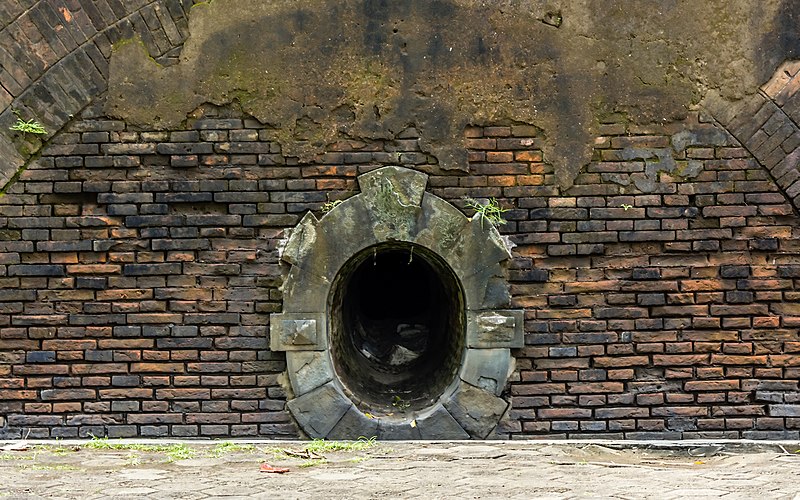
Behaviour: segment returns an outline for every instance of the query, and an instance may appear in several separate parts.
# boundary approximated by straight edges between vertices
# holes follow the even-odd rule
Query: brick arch
[[[800,91],[800,61],[789,61],[780,66],[769,81],[759,88],[757,92],[737,102],[729,102],[713,92],[708,95],[703,103],[704,108],[744,147],[771,176],[780,190],[791,203],[796,210],[800,210]]]
[[[107,89],[108,69],[113,45],[121,40],[139,37],[151,56],[162,65],[175,63],[188,33],[188,14],[194,2],[190,0],[14,0],[0,3],[0,132],[0,156],[4,160],[0,166],[0,186],[8,186],[28,160],[18,152],[9,128],[16,119],[13,110],[19,111],[25,119],[37,118],[48,130],[47,140],[57,134],[67,123]]]

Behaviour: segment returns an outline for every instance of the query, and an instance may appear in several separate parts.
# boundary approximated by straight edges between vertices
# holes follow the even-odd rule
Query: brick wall
[[[184,42],[188,35],[188,14],[194,2],[190,0],[4,0],[0,5],[0,129],[7,130],[17,119],[14,110],[29,120],[35,117],[45,125],[50,138],[107,89],[112,45],[136,37],[159,64],[168,65],[176,63]],[[28,159],[17,153],[18,147],[3,133],[0,137],[0,153],[3,157],[0,167],[0,182],[4,185],[15,176]],[[37,153],[42,143],[34,139],[23,147]]]
[[[525,125],[471,127],[464,131],[470,172],[440,171],[434,158],[422,151],[413,127],[387,141],[341,140],[309,164],[283,155],[274,130],[230,109],[203,106],[181,131],[139,130],[101,115],[99,100],[59,133],[0,200],[0,435],[37,437],[112,436],[298,436],[286,410],[280,375],[285,368],[285,355],[268,351],[268,313],[280,311],[282,271],[276,251],[284,229],[292,227],[307,210],[320,211],[324,203],[355,194],[357,174],[384,165],[402,165],[431,174],[428,190],[463,208],[464,197],[495,198],[508,209],[502,229],[516,245],[509,271],[515,307],[526,308],[526,347],[515,352],[517,367],[506,395],[513,406],[499,433],[510,438],[589,436],[636,438],[744,437],[749,438],[800,438],[800,281],[796,210],[757,158],[716,123],[696,116],[664,127],[637,127],[621,121],[602,124],[591,162],[568,190],[559,189],[541,148],[541,130]]]

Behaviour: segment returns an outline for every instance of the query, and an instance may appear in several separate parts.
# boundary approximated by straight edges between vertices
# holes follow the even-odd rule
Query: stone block
[[[368,439],[379,436],[379,424],[377,419],[369,418],[352,405],[331,431],[326,435],[327,439],[334,439],[353,440],[363,438]]]
[[[467,349],[459,376],[463,381],[499,396],[506,384],[511,366],[511,358],[509,349]]]
[[[495,264],[480,270],[480,271],[462,279],[461,283],[465,294],[466,306],[467,310],[481,310],[510,307],[511,302],[511,298],[507,282],[503,274],[502,268],[499,264]]]
[[[286,351],[290,350],[309,351],[324,350],[327,344],[326,337],[326,321],[323,313],[281,313],[270,315],[270,348],[274,351]]]
[[[287,402],[287,406],[300,427],[312,438],[325,438],[332,430],[350,408],[352,404],[333,383],[329,382],[311,392]]]
[[[444,405],[447,410],[466,432],[472,437],[478,439],[485,439],[495,427],[508,406],[506,401],[484,390],[462,382],[453,395]]]
[[[419,429],[419,434],[421,439],[429,439],[465,440],[469,439],[469,435],[444,407],[437,405],[433,411],[427,416],[421,416],[417,418],[417,425]]]
[[[524,310],[493,310],[491,311],[468,311],[467,342],[468,347],[481,349],[496,348],[521,348],[524,344]]]
[[[301,313],[305,311],[315,311],[320,312],[326,310],[328,294],[332,283],[326,278],[314,274],[307,269],[299,266],[292,266],[281,288],[283,295],[283,312],[288,313]]]
[[[295,228],[291,230],[291,233],[281,253],[281,258],[286,262],[293,265],[300,264],[309,252],[316,241],[317,232],[316,228],[318,221],[312,212],[307,212]]]
[[[451,204],[429,193],[424,193],[422,203],[422,216],[414,242],[428,248],[441,255],[451,252],[461,241],[461,235],[469,219]]]
[[[420,439],[420,430],[415,420],[393,420],[386,418],[379,420],[378,431],[378,440],[415,440]]]
[[[296,396],[300,396],[332,380],[333,374],[331,363],[327,358],[328,353],[317,351],[292,351],[286,353],[287,366],[287,370],[292,388]]]
[[[402,233],[409,231],[408,225],[415,216],[421,204],[428,178],[426,174],[416,171],[395,166],[389,166],[374,170],[359,176],[358,182],[365,199],[368,203],[368,207],[374,216],[376,224],[376,232],[387,230],[393,230]],[[382,223],[389,223],[388,226]]]
[[[511,257],[508,249],[494,226],[479,216],[471,219],[458,236],[459,242],[454,246],[453,251],[443,255],[458,276],[467,277],[495,264],[505,261]]]

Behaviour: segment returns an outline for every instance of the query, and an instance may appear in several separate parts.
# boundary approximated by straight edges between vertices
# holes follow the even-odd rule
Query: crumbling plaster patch
[[[568,187],[591,154],[591,138],[606,115],[620,113],[637,123],[661,123],[679,119],[710,89],[719,89],[727,98],[737,98],[761,84],[781,59],[781,49],[763,35],[777,32],[782,2],[722,2],[532,1],[424,0],[302,1],[215,0],[192,8],[190,35],[177,65],[161,69],[138,44],[125,44],[112,55],[107,113],[137,124],[169,128],[187,119],[187,113],[206,101],[219,104],[237,101],[246,112],[275,127],[285,153],[309,160],[337,137],[389,138],[411,124],[417,125],[427,151],[436,156],[442,169],[464,169],[467,162],[461,136],[466,125],[511,122],[533,123],[544,131],[546,160],[554,165],[559,185]]]

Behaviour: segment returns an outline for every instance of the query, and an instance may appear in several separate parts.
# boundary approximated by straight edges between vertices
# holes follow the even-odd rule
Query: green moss
[[[391,74],[396,70],[388,66],[382,61],[375,59],[357,59],[353,61],[345,61],[337,68],[344,68],[344,71],[338,74],[338,78],[346,95],[345,100],[356,104],[363,105],[379,102],[385,102],[399,95],[399,83]]]

